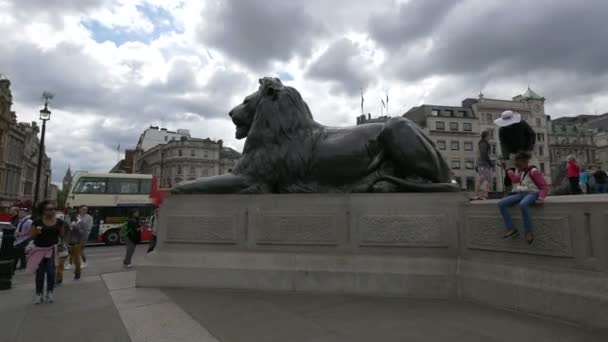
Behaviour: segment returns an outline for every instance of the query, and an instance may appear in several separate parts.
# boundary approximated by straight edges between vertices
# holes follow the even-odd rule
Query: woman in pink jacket
[[[582,193],[579,183],[581,170],[580,166],[576,160],[574,155],[569,155],[567,163],[567,177],[569,181],[570,187],[570,194],[578,194]]]
[[[517,204],[521,210],[523,222],[523,228],[526,240],[530,245],[533,241],[534,237],[530,215],[530,206],[534,204],[541,205],[548,192],[548,186],[542,173],[539,169],[534,166],[529,165],[530,154],[525,152],[521,152],[515,157],[516,172],[509,170],[508,174],[513,184],[513,192],[499,201],[498,204],[507,231],[503,237],[506,239],[518,236],[520,233],[514,226],[509,212],[509,208]]]

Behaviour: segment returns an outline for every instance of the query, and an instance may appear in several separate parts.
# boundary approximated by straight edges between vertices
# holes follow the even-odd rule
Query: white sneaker
[[[127,264],[123,266],[126,268],[132,268],[133,267],[132,264]]]
[[[43,296],[41,295],[36,295],[35,299],[33,303],[35,305],[39,305],[43,303]]]
[[[81,268],[86,268],[87,266],[87,262],[82,262],[81,264]]]
[[[51,292],[47,292],[45,300],[48,303],[53,303],[54,301],[53,293]]]
[[[70,264],[66,264],[64,267],[65,270],[68,270],[72,268],[72,265]]]

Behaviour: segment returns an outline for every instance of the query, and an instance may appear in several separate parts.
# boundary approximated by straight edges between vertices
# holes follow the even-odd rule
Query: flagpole
[[[364,101],[363,92],[363,88],[360,88],[361,92],[361,115],[364,115]]]

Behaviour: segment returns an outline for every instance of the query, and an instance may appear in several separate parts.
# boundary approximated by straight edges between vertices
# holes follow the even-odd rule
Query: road
[[[122,262],[124,255],[124,246],[96,246],[85,248],[89,264],[82,272],[82,280],[73,281],[73,270],[66,270],[64,276],[64,284],[55,290],[55,303],[36,306],[32,305],[35,289],[33,275],[18,271],[14,278],[12,290],[0,291],[0,342],[61,341],[101,341],[124,342],[131,341],[101,275],[123,271]],[[143,256],[147,249],[148,245],[138,245],[134,261]]]

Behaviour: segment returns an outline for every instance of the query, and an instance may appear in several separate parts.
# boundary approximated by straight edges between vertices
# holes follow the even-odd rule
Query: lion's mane
[[[254,179],[268,186],[272,192],[284,192],[286,186],[293,186],[303,179],[310,172],[312,155],[316,137],[321,133],[323,126],[315,122],[308,106],[295,88],[284,86],[277,80],[264,80],[275,88],[275,94],[273,99],[264,99],[258,104],[245,144],[241,158],[233,173]]]

